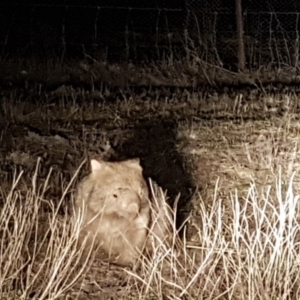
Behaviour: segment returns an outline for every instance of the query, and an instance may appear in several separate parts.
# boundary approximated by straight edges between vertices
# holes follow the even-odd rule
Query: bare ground
[[[248,245],[253,245],[251,235],[259,230],[269,232],[258,220],[253,207],[248,203],[255,198],[259,205],[265,199],[270,202],[270,209],[263,205],[267,216],[270,211],[270,220],[276,216],[275,210],[285,201],[280,202],[278,190],[290,195],[290,178],[293,178],[293,195],[299,194],[298,122],[300,106],[297,91],[287,91],[267,93],[258,89],[244,90],[226,89],[221,92],[180,87],[156,87],[152,86],[111,88],[98,82],[98,88],[51,84],[47,88],[23,78],[15,88],[16,83],[3,85],[0,110],[0,181],[1,185],[0,202],[4,208],[8,200],[20,214],[10,213],[5,228],[15,228],[16,220],[22,220],[22,216],[28,216],[28,223],[24,222],[24,230],[38,232],[38,236],[30,234],[24,238],[24,248],[15,264],[17,272],[6,271],[7,277],[2,278],[2,299],[10,298],[66,299],[67,295],[72,299],[130,299],[232,299],[261,299],[271,289],[282,295],[282,299],[296,299],[299,294],[299,277],[292,271],[273,277],[265,274],[254,278],[245,273],[233,276],[235,269],[230,256],[239,267],[248,259],[233,251],[237,248],[227,246],[212,255],[209,251],[214,248],[213,241],[217,231],[229,243],[236,230],[238,213],[232,209],[241,209],[240,228],[247,228]],[[186,229],[182,231],[186,253],[190,257],[183,262],[172,261],[164,267],[156,268],[143,268],[137,271],[109,265],[101,261],[87,262],[81,270],[73,245],[68,244],[73,226],[69,216],[73,190],[77,182],[88,169],[88,160],[93,157],[101,157],[115,160],[140,156],[146,177],[151,178],[167,192],[171,206],[179,193],[177,228],[188,218]],[[250,247],[258,260],[259,253],[270,253],[268,246],[262,242],[264,246],[256,252]],[[288,287],[275,283],[285,276],[291,276]],[[74,259],[69,262],[64,255],[65,248],[74,253]],[[250,279],[254,282],[254,287],[244,288],[242,282]],[[66,260],[64,264],[50,264],[51,258],[55,261],[62,257]],[[59,275],[55,268],[65,275],[66,280],[53,280]],[[292,239],[297,244],[299,234],[297,225]],[[298,208],[295,208],[294,222],[299,220]],[[45,289],[45,281],[53,283],[53,288]],[[223,214],[209,214],[222,208]],[[85,160],[84,166],[77,175],[78,167]],[[40,249],[33,254],[36,244],[41,245]],[[24,205],[25,201],[32,210],[26,211]],[[83,274],[73,282],[78,272]],[[294,263],[298,257],[289,256]],[[1,240],[9,240],[9,236],[3,236]],[[156,274],[151,281],[152,271]],[[14,282],[13,289],[7,288]],[[19,172],[24,172],[18,180]],[[161,274],[163,269],[168,275]]]

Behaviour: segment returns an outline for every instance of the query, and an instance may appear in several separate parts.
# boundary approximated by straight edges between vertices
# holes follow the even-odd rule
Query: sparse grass
[[[181,88],[175,89],[147,87],[136,89],[127,87],[118,90],[105,87],[88,91],[83,88],[62,86],[54,91],[45,91],[39,88],[4,91],[1,96],[0,171],[0,299],[7,299],[81,299],[298,299],[300,295],[299,274],[299,179],[300,165],[298,135],[299,97],[295,91],[278,94],[258,94],[258,90],[218,93],[198,91]],[[181,242],[176,239],[171,247],[159,247],[151,260],[144,258],[139,268],[131,269],[109,265],[98,259],[80,260],[81,250],[76,247],[79,222],[70,218],[73,189],[77,181],[77,170],[82,159],[93,156],[113,158],[140,156],[147,176],[152,177],[163,187],[180,193],[190,181],[185,178],[191,175],[193,185],[200,187],[188,204],[189,216]],[[178,214],[184,205],[179,201]]]
[[[1,255],[0,262],[1,267],[0,286],[1,284],[0,295],[1,299],[53,299],[64,298],[65,293],[70,291],[79,278],[83,276],[88,263],[79,264],[81,251],[76,249],[76,245],[80,222],[72,220],[69,216],[64,216],[58,215],[57,207],[51,202],[51,199],[46,200],[43,196],[43,192],[47,187],[47,181],[44,186],[40,186],[37,180],[38,172],[38,167],[33,177],[31,187],[22,192],[18,187],[22,174],[15,174],[17,175],[1,207],[0,229],[1,239],[0,251]],[[45,204],[48,208],[48,213],[44,212]],[[2,190],[2,194],[6,193]]]
[[[98,94],[96,91],[106,86],[113,87],[117,89],[129,86],[134,87],[142,87],[146,86],[159,87],[190,88],[197,89],[207,85],[217,87],[231,86],[238,87],[242,85],[263,90],[267,86],[273,84],[278,87],[282,85],[298,85],[300,81],[299,70],[295,67],[285,64],[279,67],[271,64],[266,64],[255,69],[252,68],[242,73],[223,68],[221,62],[217,63],[211,63],[200,57],[196,50],[189,49],[186,56],[180,59],[176,59],[171,55],[160,61],[153,62],[119,63],[112,63],[87,56],[81,60],[64,61],[63,63],[58,59],[37,60],[33,59],[29,60],[17,60],[13,59],[0,61],[0,70],[1,68],[0,80],[3,85],[21,87],[27,89],[34,87],[43,90],[47,90],[55,88],[59,88],[63,85],[71,85],[75,87],[82,87],[87,88],[93,93],[96,89],[95,98]]]
[[[217,186],[214,199],[209,208],[200,202],[199,216],[193,226],[197,226],[197,235],[194,240],[185,243],[181,250],[180,256],[176,256],[172,249],[166,249],[158,254],[154,262],[142,264],[141,274],[128,273],[134,277],[140,286],[139,299],[145,299],[148,291],[155,295],[156,299],[297,299],[299,295],[299,228],[299,197],[294,195],[292,177],[285,194],[281,189],[282,182],[279,175],[277,184],[274,188],[277,194],[277,199],[271,199],[268,191],[259,195],[254,184],[250,185],[248,193],[242,205],[240,202],[238,193],[231,194],[231,210],[225,210]]]
[[[106,268],[111,273],[110,267],[93,260],[81,264],[80,260],[81,254],[80,250],[76,250],[76,242],[78,235],[78,221],[72,219],[69,215],[61,216],[57,214],[57,208],[48,200],[51,212],[45,213],[42,208],[44,200],[41,193],[36,181],[38,173],[32,181],[32,185],[23,196],[18,190],[18,183],[22,174],[18,174],[1,210],[1,236],[0,259],[1,264],[0,291],[1,299],[65,299],[68,295],[75,299],[80,290],[86,293],[86,299],[93,299],[103,293],[102,287],[109,283],[111,290],[105,289],[106,294],[119,299],[298,299],[300,295],[299,284],[299,242],[300,234],[299,213],[300,209],[299,196],[294,194],[292,176],[286,190],[282,190],[283,185],[281,174],[278,174],[277,183],[262,193],[258,192],[254,182],[249,187],[248,192],[241,203],[239,193],[233,191],[229,196],[231,204],[229,208],[224,206],[223,199],[219,194],[219,188],[216,184],[213,202],[206,206],[196,195],[194,201],[199,200],[198,218],[193,218],[191,226],[198,228],[191,241],[185,239],[179,244],[175,242],[174,247],[166,248],[162,246],[157,249],[153,259],[143,259],[140,269],[134,270],[118,268],[119,278],[103,276]],[[271,196],[273,189],[277,197]]]

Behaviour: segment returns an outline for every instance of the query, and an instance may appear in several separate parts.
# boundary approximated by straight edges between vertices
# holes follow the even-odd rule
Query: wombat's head
[[[146,182],[143,176],[143,171],[139,159],[134,159],[117,162],[112,162],[100,161],[93,159],[91,162],[91,172],[90,177],[95,184],[94,191],[100,201],[104,211],[107,214],[114,213],[122,217],[133,219],[138,215],[143,206],[147,205],[148,189]]]

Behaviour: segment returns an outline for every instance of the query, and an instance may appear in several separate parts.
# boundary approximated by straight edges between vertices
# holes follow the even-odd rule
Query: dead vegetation
[[[172,53],[164,59],[154,62],[139,62],[135,63],[129,62],[109,63],[105,60],[98,60],[86,54],[82,60],[66,61],[62,63],[58,60],[53,59],[41,60],[31,59],[17,61],[16,59],[0,61],[1,74],[0,75],[0,81],[2,85],[28,88],[32,85],[41,89],[51,90],[66,85],[97,90],[106,85],[117,88],[120,87],[124,88],[129,86],[134,87],[148,87],[199,88],[204,86],[225,87],[231,86],[237,88],[241,86],[262,89],[270,85],[274,85],[276,89],[282,89],[286,86],[297,86],[300,82],[300,69],[284,63],[260,65],[259,68],[248,68],[244,72],[240,72],[224,68],[222,62],[211,62],[201,59],[196,51],[186,50],[186,55],[179,60],[175,60]],[[100,95],[96,91],[96,97]]]
[[[195,89],[146,86],[129,89],[127,81],[123,88],[110,88],[105,84],[90,89],[66,84],[52,89],[22,79],[22,86],[3,89],[1,93],[0,120],[0,206],[0,299],[113,299],[298,299],[300,295],[299,284],[299,147],[299,99],[297,91],[268,92],[264,89],[215,92]],[[164,190],[157,188],[152,192],[160,194],[167,188],[170,205],[175,204],[178,229],[181,225],[181,243],[175,242],[169,247],[158,247],[152,260],[144,258],[139,268],[121,268],[96,259],[81,260],[81,250],[76,247],[79,221],[71,218],[74,187],[87,170],[87,164],[78,169],[83,160],[92,157],[115,159],[140,157],[146,176],[154,179]],[[179,193],[179,202],[175,201]]]

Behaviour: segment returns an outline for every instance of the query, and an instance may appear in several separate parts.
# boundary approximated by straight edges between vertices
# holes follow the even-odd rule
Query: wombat
[[[120,265],[132,265],[137,259],[145,246],[150,220],[150,215],[149,194],[147,185],[142,173],[142,169],[139,159],[134,159],[117,162],[108,162],[93,159],[91,162],[91,173],[79,184],[75,201],[75,211],[78,215],[82,212],[83,226],[80,235],[80,240],[87,238],[85,247],[92,245],[93,241],[100,244],[101,248],[108,254],[110,261]]]

